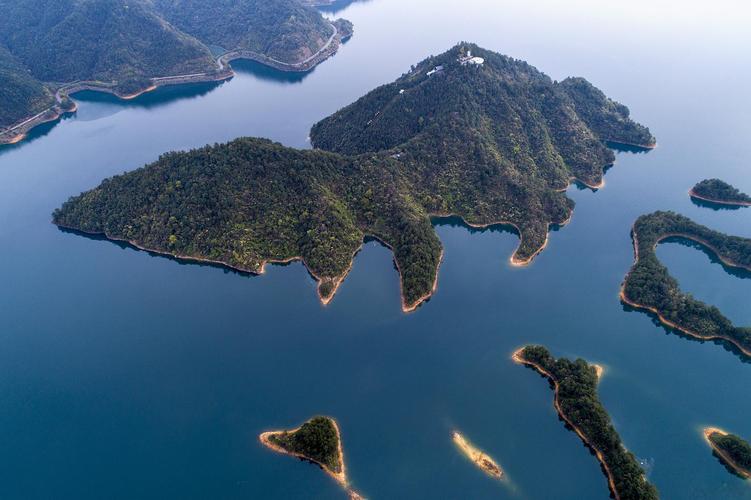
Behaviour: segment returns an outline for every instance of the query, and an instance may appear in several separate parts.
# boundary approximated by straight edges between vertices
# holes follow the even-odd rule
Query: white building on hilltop
[[[484,65],[484,58],[480,57],[473,57],[469,49],[466,56],[461,56],[458,61],[463,65],[471,64],[474,65]]]

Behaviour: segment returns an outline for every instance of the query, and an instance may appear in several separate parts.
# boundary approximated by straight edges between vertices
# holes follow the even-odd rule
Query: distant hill
[[[0,130],[35,114],[42,102],[52,107],[49,90],[71,82],[94,81],[104,89],[122,95],[137,93],[154,85],[154,78],[184,75],[215,74],[221,70],[208,46],[218,45],[226,49],[250,51],[232,57],[250,57],[283,69],[308,69],[335,52],[341,38],[351,34],[351,25],[345,21],[329,22],[317,11],[294,0],[220,0],[209,2],[194,0],[0,0],[0,38],[3,92],[10,106],[0,112]],[[0,136],[0,143],[9,138]],[[307,62],[300,68],[294,65]]]
[[[0,38],[14,55],[26,65],[37,79],[50,82],[69,82],[79,80],[121,81],[133,78],[154,77],[211,70],[215,67],[211,53],[202,43],[169,25],[145,2],[129,0],[0,0],[7,15],[0,23]]]
[[[144,168],[104,181],[99,187],[69,200],[53,214],[57,225],[128,241],[144,248],[189,259],[208,260],[258,274],[266,262],[302,259],[318,281],[321,300],[328,302],[348,272],[365,235],[375,237],[392,249],[401,277],[403,309],[412,310],[433,293],[443,250],[429,219],[435,215],[458,215],[472,225],[511,224],[522,238],[511,263],[526,265],[545,247],[550,224],[564,224],[571,216],[573,203],[563,192],[573,177],[594,186],[602,182],[603,170],[615,157],[602,141],[642,136],[646,147],[655,142],[648,130],[629,119],[626,108],[605,98],[588,101],[587,120],[577,114],[577,104],[565,86],[554,82],[528,64],[463,43],[441,55],[424,60],[396,82],[381,87],[314,126],[310,136],[317,150],[301,151],[260,139],[245,138],[188,152],[168,153]]]

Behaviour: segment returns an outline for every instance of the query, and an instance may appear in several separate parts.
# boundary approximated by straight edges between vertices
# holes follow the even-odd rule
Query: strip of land
[[[625,449],[597,395],[597,383],[603,372],[601,368],[588,364],[582,360],[572,362],[566,359],[555,359],[541,346],[526,346],[515,351],[512,355],[514,362],[530,367],[548,379],[553,386],[554,392],[554,406],[559,416],[579,437],[598,459],[607,478],[610,491],[616,500],[644,499],[658,499],[657,490],[647,481],[635,457]]]
[[[458,431],[454,431],[452,434],[453,441],[460,451],[481,470],[492,477],[500,480],[504,475],[502,470],[498,464],[488,455],[477,448],[471,443]]]

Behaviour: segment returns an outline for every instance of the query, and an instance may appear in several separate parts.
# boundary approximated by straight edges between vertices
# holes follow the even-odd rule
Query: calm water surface
[[[568,3],[565,10],[554,2],[376,0],[338,5],[335,14],[354,21],[357,33],[338,55],[306,75],[282,75],[251,63],[236,63],[237,77],[220,85],[164,89],[127,103],[96,94],[80,94],[78,114],[35,133],[33,139],[0,152],[0,498],[179,498],[343,498],[341,490],[318,469],[262,449],[256,437],[264,429],[294,426],[315,414],[331,414],[340,422],[352,486],[370,498],[607,498],[607,484],[595,459],[556,418],[547,381],[510,361],[509,354],[522,343],[543,343],[559,356],[581,357],[608,366],[599,393],[627,447],[648,464],[649,475],[666,499],[751,498],[750,484],[726,473],[699,436],[701,425],[717,425],[751,439],[751,365],[718,344],[694,342],[665,331],[642,313],[624,310],[617,298],[618,287],[633,258],[628,228],[640,213],[671,208],[721,231],[751,237],[751,210],[715,211],[692,204],[685,191],[701,178],[718,176],[751,193],[751,116],[748,14],[743,4],[670,7],[669,3]],[[95,186],[105,177],[141,166],[167,150],[184,149],[247,135],[269,137],[290,146],[306,147],[309,126],[378,85],[393,80],[427,55],[440,53],[462,39],[532,62],[555,79],[579,74],[631,108],[634,118],[652,127],[660,146],[648,154],[620,153],[601,191],[569,189],[578,206],[570,225],[552,234],[550,244],[529,269],[513,269],[507,263],[518,241],[513,234],[493,230],[477,232],[450,223],[436,226],[446,251],[438,291],[431,301],[409,316],[400,311],[397,275],[389,251],[368,242],[332,304],[324,308],[318,302],[313,281],[300,264],[270,267],[264,277],[250,277],[214,267],[184,263],[61,231],[49,223],[51,212],[71,195]],[[720,307],[738,324],[751,324],[749,276],[731,274],[694,247],[665,243],[657,252],[689,293]],[[454,427],[498,460],[511,479],[507,485],[490,480],[457,453],[450,438]]]

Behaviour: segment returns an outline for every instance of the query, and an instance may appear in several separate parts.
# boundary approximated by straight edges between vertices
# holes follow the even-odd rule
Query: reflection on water
[[[73,94],[73,98],[77,101],[112,105],[107,107],[99,106],[94,107],[98,111],[104,109],[119,109],[136,108],[155,109],[180,100],[189,99],[203,96],[218,88],[228,81],[218,82],[204,82],[187,84],[163,86],[149,92],[144,93],[132,99],[122,99],[109,93],[86,90]],[[79,112],[79,120],[100,118],[98,116],[91,118],[85,117]]]
[[[333,2],[327,5],[321,5],[316,8],[321,11],[332,15],[336,14],[345,9],[351,5],[355,3],[368,3],[374,0],[334,0]]]
[[[281,71],[252,60],[244,59],[238,59],[231,62],[231,66],[235,72],[251,75],[261,80],[283,84],[295,84],[300,83],[306,78],[314,72],[317,66],[306,72],[295,72]]]

